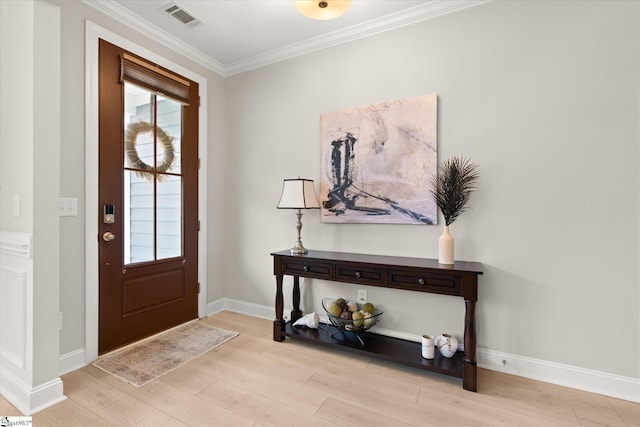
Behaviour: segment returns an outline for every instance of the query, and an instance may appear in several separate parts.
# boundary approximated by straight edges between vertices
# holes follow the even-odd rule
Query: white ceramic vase
[[[422,357],[426,359],[434,359],[435,353],[435,346],[433,337],[429,335],[423,335],[421,340],[422,344]]]
[[[442,234],[439,239],[439,264],[454,264],[454,240],[449,231],[449,227],[445,226]]]
[[[444,357],[449,358],[453,357],[456,354],[458,345],[458,340],[453,336],[449,334],[442,334],[435,339],[435,346],[437,346],[440,352]]]

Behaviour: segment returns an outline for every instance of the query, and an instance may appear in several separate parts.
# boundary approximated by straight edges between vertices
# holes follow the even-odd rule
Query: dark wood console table
[[[287,337],[341,349],[451,376],[462,378],[464,390],[477,391],[475,307],[477,299],[477,286],[478,276],[483,273],[482,264],[473,262],[457,262],[453,265],[440,265],[437,260],[426,259],[369,255],[318,251],[310,251],[305,255],[292,255],[289,250],[272,253],[277,287],[276,294],[273,340],[282,341]],[[464,340],[464,352],[459,351],[450,360],[444,357],[436,350],[433,361],[421,357],[421,343],[413,342],[368,332],[364,346],[345,340],[332,339],[330,334],[336,330],[330,324],[319,329],[293,328],[291,324],[301,317],[299,277],[313,278],[341,282],[463,297],[465,304]],[[283,317],[283,275],[293,276],[293,287],[291,321],[286,323]]]

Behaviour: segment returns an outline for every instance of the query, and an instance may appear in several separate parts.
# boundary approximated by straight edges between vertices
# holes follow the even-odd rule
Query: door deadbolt
[[[108,224],[113,224],[115,221],[115,208],[113,204],[107,204],[103,205],[103,223]]]
[[[109,232],[105,232],[102,237],[103,237],[103,240],[108,242],[114,240],[116,236],[113,233]]]

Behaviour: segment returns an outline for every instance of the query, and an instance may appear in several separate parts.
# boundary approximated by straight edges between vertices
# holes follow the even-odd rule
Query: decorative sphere
[[[362,309],[366,312],[373,314],[375,313],[375,308],[373,304],[369,302],[368,302],[364,304]]]
[[[327,308],[330,314],[334,317],[340,317],[342,311],[341,307],[336,304],[334,304],[329,308],[328,306]]]
[[[362,311],[361,311],[364,315],[364,326],[369,327],[375,324],[375,318],[373,318],[373,314],[368,312]]]
[[[364,314],[358,311],[357,311],[352,314],[353,324],[354,326],[359,327],[363,326],[364,324]]]

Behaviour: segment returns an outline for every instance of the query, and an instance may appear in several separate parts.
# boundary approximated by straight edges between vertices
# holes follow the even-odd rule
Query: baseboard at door
[[[63,384],[61,379],[57,378],[44,384],[34,387],[27,384],[19,378],[7,371],[0,368],[0,393],[14,406],[25,415],[28,416],[54,405],[66,399],[63,393]]]
[[[247,315],[254,317],[271,320],[275,320],[275,310],[273,306],[267,306],[243,301],[225,297],[212,302],[207,305],[207,317],[225,310]],[[284,310],[283,316],[286,320],[290,318],[290,310]]]
[[[81,368],[85,366],[89,363],[86,358],[86,352],[84,346],[83,348],[77,349],[68,353],[61,355],[59,361],[59,375],[61,376],[73,371]]]

